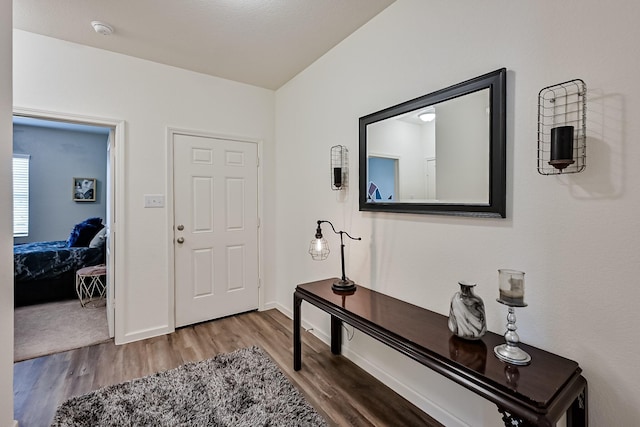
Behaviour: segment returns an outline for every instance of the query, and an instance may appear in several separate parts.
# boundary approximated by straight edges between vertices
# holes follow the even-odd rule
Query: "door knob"
[[[184,243],[184,239],[183,237],[179,237],[178,239],[177,237],[177,243],[181,244]]]
[[[184,230],[184,225],[178,225],[177,228],[177,230],[181,231]]]

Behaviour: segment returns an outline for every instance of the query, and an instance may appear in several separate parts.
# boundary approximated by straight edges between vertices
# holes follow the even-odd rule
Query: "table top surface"
[[[330,288],[335,279],[328,279],[299,285],[296,290],[322,300],[333,308],[372,324],[419,347],[423,353],[436,360],[446,363],[453,363],[463,374],[495,387],[501,391],[528,402],[537,407],[547,407],[558,391],[581,371],[576,362],[534,347],[522,343],[518,345],[532,357],[531,365],[526,366],[516,366],[502,362],[494,354],[494,347],[505,342],[504,336],[488,332],[480,340],[472,341],[461,339],[452,334],[448,327],[448,317],[369,289],[360,285],[352,295],[339,295]]]

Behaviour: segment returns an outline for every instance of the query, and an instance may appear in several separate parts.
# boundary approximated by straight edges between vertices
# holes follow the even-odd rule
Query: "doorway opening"
[[[37,303],[41,313],[50,302],[62,300],[62,305],[70,306],[82,317],[97,309],[82,308],[76,290],[76,271],[81,268],[104,264],[105,275],[98,278],[105,297],[101,305],[102,323],[96,321],[103,330],[97,342],[115,337],[115,311],[116,257],[118,253],[115,240],[117,228],[116,213],[117,166],[119,162],[125,122],[120,121],[27,110],[14,111],[14,153],[28,157],[28,187],[27,231],[14,236],[14,249],[16,304],[33,311],[32,303]],[[17,252],[36,251],[41,242],[57,242],[61,251],[66,247],[67,252],[50,252],[37,260],[39,255],[20,257]],[[87,335],[84,341],[93,344],[90,332],[86,326],[79,335]],[[76,187],[78,183],[87,186],[81,198]],[[16,321],[22,315],[23,307],[15,308]],[[47,256],[60,266],[45,265]],[[40,268],[34,268],[33,262],[45,262]],[[69,342],[72,348],[83,346]],[[77,320],[83,327],[89,323]],[[86,311],[77,311],[77,306]],[[28,275],[37,272],[33,278]],[[21,325],[16,324],[16,332]]]
[[[396,201],[398,196],[398,165],[399,159],[380,155],[370,155],[367,160],[368,182],[367,192],[368,191],[368,200],[385,202]]]

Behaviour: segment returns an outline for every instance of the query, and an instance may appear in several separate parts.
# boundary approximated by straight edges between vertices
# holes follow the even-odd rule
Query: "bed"
[[[69,240],[27,243],[14,245],[14,288],[15,306],[21,306],[59,300],[75,298],[75,273],[78,269],[88,266],[103,264],[105,260],[105,232],[100,218],[91,218],[75,225]]]

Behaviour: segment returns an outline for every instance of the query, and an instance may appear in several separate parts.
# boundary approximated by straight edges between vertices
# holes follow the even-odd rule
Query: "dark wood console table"
[[[342,321],[347,323],[496,404],[502,416],[506,426],[553,426],[565,412],[568,426],[579,427],[588,425],[587,381],[581,374],[581,370],[576,362],[525,344],[519,345],[533,357],[529,366],[517,366],[504,363],[494,356],[493,347],[504,342],[503,336],[489,332],[479,341],[466,341],[455,336],[448,330],[447,317],[360,286],[351,295],[341,295],[333,292],[331,286],[336,278],[297,285],[294,295],[294,370],[300,370],[302,366],[301,339],[301,301],[306,301],[331,315],[331,349],[333,354],[340,354],[342,342]]]

